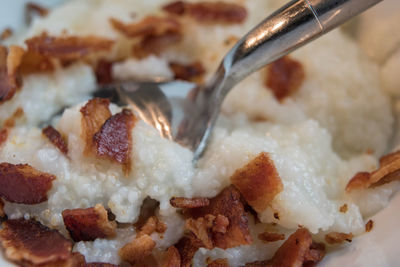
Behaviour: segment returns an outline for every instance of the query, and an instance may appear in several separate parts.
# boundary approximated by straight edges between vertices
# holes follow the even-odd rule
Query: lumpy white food
[[[377,158],[385,152],[392,134],[393,122],[390,99],[380,87],[378,66],[368,60],[355,43],[338,29],[292,54],[305,68],[305,80],[298,92],[280,103],[264,85],[265,71],[255,73],[236,86],[224,102],[222,113],[214,130],[208,149],[195,168],[192,164],[192,152],[174,142],[161,138],[156,130],[142,121],[138,121],[132,131],[132,170],[126,178],[120,168],[111,163],[107,165],[83,156],[84,142],[81,135],[81,107],[96,87],[94,71],[82,62],[58,70],[51,74],[38,74],[24,77],[24,87],[9,101],[0,105],[0,120],[4,121],[16,108],[22,106],[26,115],[24,122],[14,127],[0,152],[0,162],[27,163],[40,170],[57,176],[48,195],[48,201],[38,205],[25,205],[6,202],[5,211],[9,218],[34,217],[66,234],[61,214],[66,209],[94,207],[98,203],[110,209],[119,223],[131,223],[137,220],[143,200],[147,197],[160,201],[158,213],[168,228],[162,239],[154,235],[158,248],[164,249],[175,243],[183,234],[183,220],[169,202],[172,196],[197,197],[213,197],[229,184],[231,175],[261,152],[268,152],[276,167],[285,189],[275,197],[270,206],[258,214],[262,224],[256,224],[250,219],[250,229],[255,242],[251,245],[228,249],[198,250],[194,260],[195,266],[203,266],[206,258],[227,258],[232,267],[251,261],[263,260],[271,256],[281,242],[265,244],[257,239],[257,234],[263,231],[266,223],[275,223],[286,233],[293,232],[300,224],[315,234],[336,231],[357,234],[363,233],[366,218],[384,207],[398,186],[397,182],[361,192],[345,193],[346,184],[357,171],[373,171],[378,165]],[[244,4],[250,14],[245,23],[232,26],[187,24],[182,44],[168,50],[159,56],[154,55],[141,60],[131,59],[115,64],[113,70],[116,79],[159,76],[171,79],[172,73],[168,63],[171,59],[184,63],[201,60],[209,76],[232,44],[228,44],[224,41],[232,36],[240,37],[283,1],[250,0],[236,2]],[[98,0],[82,1],[74,0],[53,10],[46,18],[37,18],[26,32],[12,38],[8,43],[17,43],[44,30],[56,36],[64,31],[74,35],[92,34],[115,39],[117,43],[109,58],[124,55],[128,41],[110,26],[108,19],[113,16],[125,21],[140,20],[149,13],[159,13],[160,6],[167,2],[159,0],[146,1]],[[120,230],[114,240],[98,239],[93,242],[77,242],[73,249],[82,253],[88,261],[119,263],[118,249],[136,235],[131,228]],[[38,125],[49,120],[57,111],[67,106],[55,126],[67,140],[69,152],[67,157],[42,136]],[[349,205],[346,213],[338,211],[343,204]],[[114,114],[122,109],[114,105],[110,107]],[[279,212],[279,221],[274,216],[275,212]],[[255,121],[262,116],[264,122]]]

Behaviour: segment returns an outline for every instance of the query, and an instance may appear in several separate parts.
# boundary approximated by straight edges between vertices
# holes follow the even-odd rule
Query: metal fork
[[[152,125],[159,131],[162,136],[189,148],[194,152],[194,163],[202,155],[206,147],[222,103],[226,95],[236,84],[255,71],[329,31],[382,0],[294,0],[285,5],[268,17],[236,43],[234,47],[227,53],[213,77],[206,85],[200,88],[195,84],[182,81],[158,82],[143,82],[127,81],[110,84],[98,89],[95,96],[108,97],[112,94],[117,97],[112,100],[123,104],[129,104],[143,120]]]

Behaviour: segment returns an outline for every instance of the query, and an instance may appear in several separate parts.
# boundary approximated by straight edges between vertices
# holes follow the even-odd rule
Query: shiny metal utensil
[[[240,40],[236,44],[227,54],[213,77],[204,87],[198,88],[195,84],[181,81],[161,82],[138,82],[130,81],[111,84],[99,89],[95,95],[101,97],[108,96],[111,92],[118,98],[113,100],[125,104],[130,104],[143,120],[152,125],[166,138],[173,140],[190,149],[194,152],[194,162],[200,157],[205,149],[220,109],[223,100],[227,94],[236,84],[255,71],[329,31],[382,0],[293,0],[275,12],[263,21]]]

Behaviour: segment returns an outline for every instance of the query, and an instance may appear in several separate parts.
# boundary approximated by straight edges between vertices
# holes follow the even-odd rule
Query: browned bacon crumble
[[[169,47],[178,43],[182,40],[182,34],[179,32],[169,32],[162,35],[150,35],[143,37],[141,41],[132,47],[132,52],[133,56],[139,59],[145,58],[150,55],[159,55]]]
[[[3,126],[11,128],[15,126],[17,120],[24,116],[24,110],[20,107],[18,107],[11,116],[4,121]]]
[[[305,77],[305,73],[302,65],[299,61],[295,60],[288,56],[285,56],[280,59],[276,60],[266,67],[267,71],[267,78],[265,84],[274,94],[276,98],[280,101],[296,92],[301,86],[303,82]]]
[[[22,59],[21,64],[18,70],[22,75],[24,75],[43,72],[49,72],[54,70],[55,69],[54,64],[50,58],[39,53],[34,51],[28,50],[24,55]]]
[[[258,235],[258,239],[266,243],[275,242],[280,240],[284,240],[286,235],[277,233],[269,232],[265,232]]]
[[[383,156],[380,160],[380,165],[378,169],[369,173],[370,172],[360,172],[353,176],[346,186],[346,191],[349,192],[356,189],[360,189],[374,187],[388,183],[400,179],[400,151],[399,151]]]
[[[181,260],[179,252],[175,246],[170,246],[172,247],[169,247],[166,253],[166,255],[162,262],[161,267],[181,267]]]
[[[105,122],[97,133],[93,137],[94,142],[97,155],[101,157],[104,157],[112,161],[122,164],[124,172],[127,173],[130,171],[131,165],[132,137],[131,139],[132,132],[136,119],[131,110],[127,109],[123,109],[123,111],[112,116]]]
[[[207,198],[192,198],[176,197],[172,197],[170,200],[171,207],[172,206],[176,208],[196,208],[208,206],[210,203],[209,199]]]
[[[325,235],[325,241],[329,244],[340,244],[344,242],[345,241],[350,242],[352,241],[353,235],[352,233],[346,233],[332,232]]]
[[[9,129],[5,128],[1,128],[3,129],[0,129],[0,146],[2,146],[7,140],[9,132]]]
[[[196,62],[189,64],[182,64],[175,62],[171,62],[169,65],[174,74],[174,79],[178,79],[183,80],[200,83],[202,82],[203,75],[205,74],[205,70],[201,62]]]
[[[44,7],[32,2],[28,2],[25,6],[25,19],[27,24],[30,24],[32,21],[34,16],[37,15],[43,17],[48,15],[49,11],[48,9]]]
[[[119,254],[122,260],[126,261],[132,264],[134,264],[140,262],[150,255],[156,244],[149,235],[145,234],[140,234],[142,235],[139,235],[129,243],[125,245],[119,250]]]
[[[175,246],[179,252],[181,261],[181,267],[188,267],[192,266],[192,260],[197,250],[203,246],[203,242],[194,236],[194,234],[190,233],[182,237]]]
[[[216,23],[233,24],[240,23],[244,22],[247,17],[247,12],[246,8],[238,4],[228,3],[220,1],[212,2],[211,1],[205,2],[190,3],[182,1],[177,1],[171,3],[164,6],[163,9],[169,13],[182,16],[183,15],[187,15],[193,18],[199,22],[206,23]]]
[[[3,41],[7,39],[12,36],[12,30],[9,28],[7,28],[3,30],[0,34],[0,41]]]
[[[4,217],[5,216],[4,207],[4,203],[2,199],[0,197],[0,217]]]
[[[82,241],[92,241],[98,238],[110,238],[115,236],[116,222],[112,222],[108,220],[107,212],[102,205],[98,204],[92,208],[82,209],[64,210],[62,213],[64,223],[72,239],[77,242]]]
[[[63,237],[58,231],[50,229],[36,221],[19,219],[17,220],[8,220],[3,223],[3,228],[0,232],[0,236],[2,245],[5,250],[5,254],[8,259],[21,264],[26,263],[35,265],[67,260],[71,257],[72,242]]]
[[[0,197],[10,202],[26,204],[37,204],[47,200],[47,192],[52,188],[52,182],[57,178],[53,175],[39,171],[27,164],[15,164],[5,163],[0,163]]]
[[[266,209],[275,196],[283,190],[283,185],[278,173],[273,162],[270,158],[268,154],[263,152],[256,157],[243,167],[235,171],[235,172],[231,177],[231,182],[240,192],[246,201],[255,211],[260,212]]]
[[[342,213],[346,213],[348,210],[348,205],[347,204],[343,204],[339,209],[340,212]]]
[[[154,232],[160,233],[164,233],[165,232],[167,228],[166,224],[162,222],[155,216],[151,216],[141,228],[139,233],[144,234],[150,235]]]
[[[95,152],[94,144],[93,139],[94,134],[99,131],[106,120],[111,117],[111,112],[109,109],[109,105],[110,101],[107,99],[95,98],[89,101],[80,109],[81,115],[82,113],[81,124],[82,130],[81,134],[82,138],[85,142],[85,146],[84,153],[88,155]]]
[[[25,41],[26,44],[29,50],[36,52],[42,55],[59,59],[64,60],[76,60],[82,58],[82,57],[94,52],[105,51],[110,51],[114,43],[114,41],[108,39],[95,36],[66,36],[58,37],[50,36],[46,33],[42,33],[41,35],[33,37]]]
[[[206,266],[208,267],[229,267],[228,260],[224,258],[225,259],[217,259],[211,262]]]
[[[374,224],[374,221],[370,220],[369,219],[365,226],[365,228],[366,232],[370,232],[373,228]]]
[[[66,143],[59,132],[54,128],[51,126],[47,126],[47,127],[42,129],[42,134],[47,137],[50,142],[60,150],[63,154],[67,155],[68,153],[68,148]]]
[[[206,249],[211,249],[214,247],[212,237],[212,233],[210,230],[213,226],[213,222],[215,218],[216,217],[210,214],[207,214],[206,216],[195,219],[190,218],[186,220],[185,226],[185,230],[186,229],[190,231],[195,235],[197,239],[201,240],[203,247],[208,248]]]
[[[17,71],[20,64],[23,56],[25,52],[21,47],[17,46],[10,46],[8,52],[6,47],[0,45],[0,103],[11,99],[19,88],[21,87],[21,80],[19,76]]]
[[[107,84],[113,82],[112,71],[113,62],[102,59],[97,62],[97,64],[95,70],[96,79],[98,84]]]

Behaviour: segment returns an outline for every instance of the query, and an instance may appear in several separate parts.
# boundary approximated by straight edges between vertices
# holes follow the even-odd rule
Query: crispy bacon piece
[[[167,48],[175,44],[179,43],[182,39],[182,34],[179,32],[169,32],[162,35],[154,36],[156,35],[150,35],[146,36],[138,43],[133,46],[132,51],[134,57],[141,59],[153,54],[154,55],[160,55]]]
[[[93,139],[97,155],[122,164],[125,173],[130,172],[131,162],[132,140],[131,136],[133,128],[135,124],[136,118],[130,109],[123,109],[123,111],[114,115],[107,120],[100,129],[93,137]]]
[[[248,222],[248,218],[243,205],[239,191],[233,186],[229,186],[216,196],[210,200],[210,205],[205,207],[189,209],[184,213],[195,219],[200,217],[204,217],[209,214],[216,216],[221,215],[225,216],[228,220],[229,224],[226,229],[226,233],[214,232],[212,234],[212,239],[215,247],[225,249],[241,245],[251,244],[252,240],[249,231]]]
[[[7,39],[12,36],[12,30],[9,28],[7,28],[3,30],[0,35],[0,41],[3,41]]]
[[[54,65],[52,61],[49,57],[42,55],[39,53],[34,51],[28,50],[24,55],[21,61],[21,62],[20,66],[18,70],[21,75],[25,75],[42,72],[49,72],[54,70]]]
[[[288,56],[285,56],[280,59],[276,60],[266,67],[267,71],[267,78],[265,84],[274,94],[276,98],[280,101],[296,92],[301,86],[303,82],[305,77],[305,73],[304,69],[302,65],[299,61],[295,60]]]
[[[174,74],[174,79],[178,79],[183,80],[195,82],[201,82],[202,80],[203,75],[205,74],[205,70],[201,62],[196,62],[189,64],[182,64],[175,62],[171,62],[169,65]]]
[[[73,252],[75,253],[71,253],[70,257],[66,260],[62,260],[54,261],[38,265],[34,265],[32,266],[31,264],[23,265],[21,266],[34,267],[81,267],[86,267],[85,261],[85,257],[81,254],[77,252]]]
[[[107,84],[113,82],[112,71],[113,62],[102,59],[98,61],[96,67],[95,71],[96,79],[98,84]]]
[[[181,267],[181,260],[179,252],[175,246],[172,246],[168,248],[166,255],[161,265],[161,267]]]
[[[2,128],[4,129],[0,129],[0,146],[1,146],[6,142],[8,137],[9,131],[7,128]]]
[[[260,234],[259,233],[258,238],[261,240],[266,243],[275,242],[280,240],[284,240],[286,235],[277,233],[269,232],[265,232]]]
[[[16,165],[8,163],[0,163],[0,196],[7,201],[15,203],[30,204],[37,204],[47,200],[47,192],[52,188],[52,181],[57,178],[53,175],[39,171],[27,164],[18,164]]]
[[[166,224],[162,222],[155,216],[151,216],[141,228],[140,231],[141,234],[145,234],[150,235],[154,232],[160,233],[164,233],[165,232],[167,228]]]
[[[182,16],[183,15],[187,15],[193,18],[199,22],[206,23],[218,23],[233,24],[240,23],[244,22],[247,17],[247,10],[242,6],[236,4],[219,1],[213,2],[204,2],[190,3],[182,1],[177,1],[171,3],[164,6],[163,9],[169,13]]]
[[[220,233],[225,234],[229,225],[229,219],[226,217],[222,215],[218,214],[213,222],[212,231]]]
[[[5,216],[4,207],[4,203],[2,199],[0,197],[0,218]]]
[[[165,35],[163,34],[174,32],[181,32],[181,26],[179,21],[174,18],[170,17],[159,17],[150,15],[146,17],[141,21],[136,23],[126,24],[116,19],[112,18],[111,17],[110,22],[113,27],[128,37],[158,36]]]
[[[94,148],[93,137],[95,133],[99,131],[106,120],[111,117],[111,113],[109,109],[109,105],[110,101],[107,99],[95,98],[88,101],[84,107],[82,107],[80,111],[82,115],[81,123],[82,129],[81,135],[83,140],[85,141],[85,146],[84,153],[87,155],[93,152]]]
[[[102,205],[98,204],[92,208],[82,209],[64,210],[62,213],[64,223],[73,240],[77,242],[82,241],[92,241],[98,238],[110,238],[115,236],[116,222],[110,222],[108,219],[107,212]]]
[[[366,223],[365,228],[366,232],[369,232],[373,229],[374,223],[372,220],[370,220]]]
[[[355,175],[348,183],[346,187],[346,192],[351,192],[352,190],[366,188],[374,187],[388,183],[400,179],[400,151],[399,151],[383,156],[380,160],[380,165],[378,169],[370,173],[366,172],[360,172]]]
[[[20,80],[17,72],[18,68],[21,63],[22,58],[25,52],[21,47],[17,46],[10,46],[8,52],[6,47],[0,45],[0,103],[11,99],[19,88],[21,87],[21,80]]]
[[[210,202],[208,198],[192,198],[176,197],[172,197],[170,200],[171,207],[172,206],[176,208],[196,208],[208,206]]]
[[[121,258],[122,259],[132,264],[133,264],[137,263],[141,261],[151,254],[156,244],[149,235],[145,234],[142,234],[137,236],[134,240],[129,243],[125,245],[119,250],[119,254]]]
[[[19,219],[17,220],[8,220],[3,223],[3,228],[0,232],[1,243],[5,250],[5,254],[8,259],[20,263],[24,262],[34,264],[45,264],[51,262],[69,259],[71,257],[72,243],[61,235],[58,231],[50,229],[36,221]]]
[[[266,209],[275,196],[283,190],[283,185],[278,173],[273,162],[270,158],[268,154],[263,152],[261,153],[242,168],[235,171],[235,172],[231,177],[231,182],[240,192],[249,205],[257,212],[261,212]]]
[[[64,140],[61,135],[56,129],[51,126],[47,126],[47,127],[42,129],[42,134],[48,138],[51,143],[57,147],[60,151],[66,155],[68,154],[68,148],[65,141]]]
[[[79,36],[56,37],[47,35],[47,33],[42,33],[41,35],[33,37],[25,41],[26,44],[29,50],[36,52],[44,56],[46,56],[60,59],[70,61],[79,59],[91,53],[102,51],[110,51],[114,43],[114,41],[104,38],[93,36],[85,36],[83,37]]]
[[[225,259],[217,259],[211,262],[206,266],[208,267],[229,267],[228,260],[224,258]]]
[[[181,261],[181,267],[190,267],[194,256],[198,249],[203,246],[203,242],[190,233],[181,238],[175,246],[179,252]]]
[[[18,107],[10,117],[5,120],[3,125],[4,127],[8,127],[10,128],[15,126],[17,120],[22,117],[24,116],[24,110],[20,107]]]
[[[332,232],[330,233],[325,235],[325,241],[329,244],[339,244],[345,242],[343,241],[351,242],[353,237],[353,234],[351,233],[345,234],[347,233]]]
[[[37,4],[32,2],[28,2],[26,5],[26,9],[28,13],[34,12],[35,13],[39,14],[41,16],[46,16],[49,12],[50,11],[46,8]]]
[[[343,204],[339,209],[340,212],[345,213],[348,211],[348,205],[347,204]]]
[[[203,246],[208,249],[212,249],[213,247],[212,232],[208,230],[213,227],[213,223],[215,219],[215,216],[208,214],[208,215],[194,219],[191,218],[187,219],[185,224],[185,228],[193,233],[196,237],[197,238],[202,241]]]

